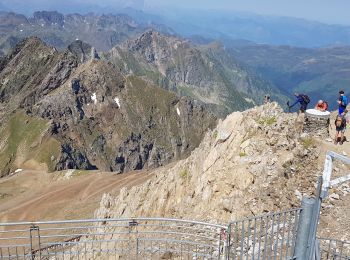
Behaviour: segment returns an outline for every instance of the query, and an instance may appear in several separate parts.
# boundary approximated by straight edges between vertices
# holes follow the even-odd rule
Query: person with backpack
[[[339,116],[340,115],[345,111],[348,104],[348,101],[343,90],[340,90],[339,93],[339,97],[337,101],[339,105],[338,112]]]
[[[328,107],[328,103],[326,101],[320,100],[319,100],[315,107],[315,109],[323,112],[327,111]]]
[[[346,114],[347,110],[343,110],[345,111],[341,114],[338,114],[335,120],[336,133],[335,137],[334,144],[336,144],[339,142],[340,145],[342,145],[344,141],[344,135],[346,128],[347,121],[346,118]]]
[[[300,103],[300,107],[299,111],[302,113],[306,112],[307,106],[310,102],[310,97],[304,94],[300,94],[296,93],[294,94],[296,98],[296,99],[295,103],[289,106],[289,102],[287,103],[289,108],[289,110],[298,103]]]

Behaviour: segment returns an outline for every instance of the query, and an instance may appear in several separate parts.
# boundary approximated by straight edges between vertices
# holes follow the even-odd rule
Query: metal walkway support
[[[297,234],[296,239],[296,243],[294,253],[294,259],[300,260],[304,259],[308,259],[308,256],[310,252],[310,246],[311,248],[310,241],[310,233],[313,220],[314,209],[316,204],[316,203],[315,199],[311,198],[304,197],[302,201],[302,209],[299,221]]]
[[[350,159],[342,155],[329,151],[328,151],[325,159],[323,175],[319,177],[318,182],[315,199],[308,198],[304,198],[302,202],[302,212],[298,230],[296,249],[294,259],[301,260],[318,260],[322,259],[322,253],[317,242],[317,231],[322,202],[327,198],[330,187],[334,187],[346,181],[350,180],[350,174],[332,180],[333,164],[334,160],[338,160],[346,164],[350,164]],[[341,253],[343,250],[343,245],[349,245],[349,243],[344,241],[341,243],[342,247]],[[346,257],[340,259],[350,259],[350,256]],[[322,238],[321,242],[328,240]],[[335,241],[331,239],[327,239],[330,241]],[[334,259],[338,259],[335,255]]]

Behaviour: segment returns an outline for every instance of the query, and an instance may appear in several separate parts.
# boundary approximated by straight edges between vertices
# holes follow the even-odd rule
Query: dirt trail
[[[48,173],[40,171],[24,171],[16,175],[5,178],[0,180],[0,222],[32,221],[43,220],[50,220],[73,219],[91,218],[100,201],[102,194],[108,192],[112,194],[117,195],[122,187],[129,187],[140,184],[147,180],[152,176],[152,172],[141,172],[116,175],[112,173],[90,172],[82,172],[78,171],[69,178],[65,178],[63,173]]]
[[[335,193],[339,195],[339,199],[332,199],[328,196],[322,206],[320,224],[321,228],[319,230],[320,235],[324,237],[331,237],[349,241],[350,228],[349,224],[350,208],[350,193],[342,191],[342,186],[345,185],[350,187],[350,182],[347,182],[332,189],[331,188],[329,193],[331,194]],[[331,116],[330,138],[319,140],[321,145],[320,149],[323,156],[319,157],[323,161],[327,151],[332,151],[350,158],[350,127],[347,128],[345,135],[347,137],[347,141],[343,145],[335,144],[333,143],[335,134],[335,128],[334,123],[337,112],[333,112]],[[349,174],[350,166],[348,166],[346,170],[334,170],[332,174],[332,179]],[[334,168],[341,168],[342,163],[338,161],[335,161]]]

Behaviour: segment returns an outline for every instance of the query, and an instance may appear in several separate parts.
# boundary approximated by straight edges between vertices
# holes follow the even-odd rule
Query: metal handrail
[[[278,215],[280,215],[293,212],[301,211],[303,209],[301,208],[293,208],[291,209],[285,210],[278,212],[269,213],[262,215],[251,217],[244,218],[236,221],[232,221],[228,224],[233,224],[245,221],[250,221],[254,220],[258,218],[261,219],[270,217]]]
[[[0,223],[0,227],[3,226],[8,226],[29,225],[35,225],[56,224],[60,224],[81,223],[86,223],[109,222],[117,222],[138,221],[156,221],[173,222],[177,222],[207,226],[226,229],[228,227],[227,226],[216,224],[209,223],[198,221],[185,220],[181,219],[169,218],[109,218],[107,219],[82,219],[78,220],[44,221],[36,221],[32,222],[28,221],[22,222],[18,222]]]

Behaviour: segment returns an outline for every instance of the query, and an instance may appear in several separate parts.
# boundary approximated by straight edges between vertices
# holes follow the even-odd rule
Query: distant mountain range
[[[262,43],[272,45],[287,45],[303,47],[317,47],[333,45],[350,45],[350,26],[336,25],[330,25],[318,22],[295,18],[272,16],[264,16],[247,13],[241,13],[218,11],[205,11],[197,12],[194,10],[182,10],[180,11],[172,10],[167,12],[159,13],[161,19],[157,21],[170,27],[175,31],[185,37],[189,37],[198,36],[210,39],[220,40],[227,45],[233,40],[241,39],[251,41],[257,43]]]
[[[33,13],[33,17],[27,17],[20,14],[5,12],[0,12],[0,51],[6,52],[15,46],[16,43],[27,37],[34,36],[39,37],[49,44],[61,49],[65,49],[69,44],[75,40],[82,40],[92,45],[99,51],[107,51],[117,44],[122,42],[145,31],[146,29],[153,28],[163,32],[171,31],[164,26],[158,26],[154,24],[140,24],[128,16],[123,14],[117,15],[96,15],[91,13],[86,15],[74,14],[64,15],[55,11],[41,11]]]
[[[152,28],[159,30],[162,28],[162,32],[170,31],[187,38],[200,38],[210,40],[218,40],[222,42],[227,46],[233,42],[242,41],[240,40],[273,45],[286,45],[302,47],[321,47],[339,45],[350,45],[350,26],[338,25],[331,25],[303,19],[287,17],[269,16],[255,15],[257,14],[223,11],[188,10],[180,9],[159,9],[144,11],[137,10],[136,7],[142,10],[143,2],[134,1],[122,1],[109,7],[102,7],[98,5],[93,5],[88,3],[57,5],[50,6],[50,11],[54,8],[67,15],[75,12],[80,14],[95,13],[95,17],[103,16],[105,20],[107,18],[101,14],[108,14],[109,20],[113,16],[129,16],[129,21],[133,20],[132,26]],[[81,27],[84,32],[87,28],[92,32],[107,31],[112,34],[111,41],[116,43],[112,36],[119,38],[110,31],[111,27],[104,28],[99,25],[95,27]],[[18,9],[28,17],[32,14],[28,12],[34,8],[29,6],[21,9],[17,5],[11,7],[18,12]],[[0,6],[0,10],[7,12],[12,9],[4,6]],[[81,15],[84,20],[91,20],[91,15]],[[79,32],[73,29],[71,37],[76,37]],[[124,28],[121,31],[122,34],[129,32]],[[60,34],[51,28],[53,34]],[[114,25],[110,20],[109,25]],[[81,39],[87,41],[87,37]],[[82,25],[86,25],[83,20]]]
[[[350,47],[338,47],[310,49],[285,46],[255,45],[250,45],[232,48],[230,52],[237,60],[253,69],[258,73],[271,82],[286,95],[292,96],[292,92],[302,92],[310,95],[313,103],[309,105],[315,105],[318,99],[323,99],[328,101],[331,108],[335,109],[337,105],[336,101],[338,96],[338,91],[342,89],[350,94]]]

